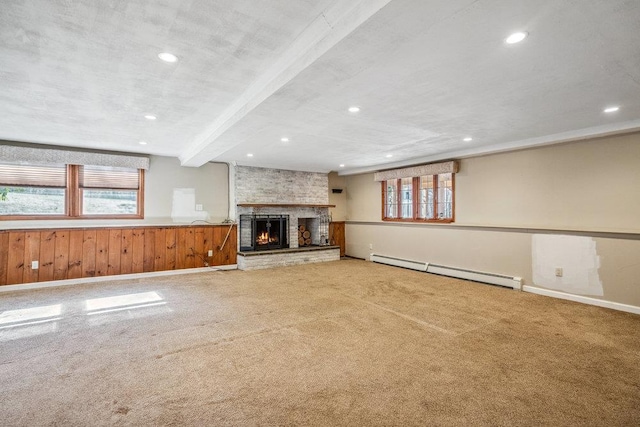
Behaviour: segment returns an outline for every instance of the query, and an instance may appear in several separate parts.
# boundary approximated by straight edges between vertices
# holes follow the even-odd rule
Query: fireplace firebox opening
[[[281,249],[289,247],[288,232],[289,215],[256,215],[240,215],[240,241],[241,251],[251,251]]]

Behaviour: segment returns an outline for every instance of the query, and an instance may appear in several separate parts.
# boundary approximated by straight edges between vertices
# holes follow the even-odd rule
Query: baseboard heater
[[[432,264],[425,262],[409,260],[377,254],[370,254],[370,261],[388,265],[406,268],[424,272],[452,277],[511,288],[517,290],[522,290],[522,279],[517,277],[458,268]]]
[[[370,254],[370,261],[384,264],[426,272],[427,271],[428,263],[403,259],[392,257],[376,254]]]

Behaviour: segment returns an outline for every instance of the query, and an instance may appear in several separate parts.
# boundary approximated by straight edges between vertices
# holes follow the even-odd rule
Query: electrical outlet
[[[39,267],[39,262],[37,260],[33,260],[35,261],[32,261],[31,265],[31,269],[33,270],[37,270]]]
[[[563,277],[563,269],[561,268],[555,268],[555,276],[558,277]]]
[[[213,256],[213,250],[208,250],[208,255],[209,257]]]
[[[198,211],[203,211],[203,205],[201,204],[196,204],[195,206],[195,210]]]
[[[373,245],[371,242],[369,245],[369,249],[372,250],[373,249]]]

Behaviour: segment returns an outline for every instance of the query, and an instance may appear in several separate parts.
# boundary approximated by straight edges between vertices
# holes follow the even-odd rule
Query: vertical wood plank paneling
[[[213,246],[214,252],[212,260],[212,265],[222,265],[224,258],[220,248],[225,235],[223,232],[224,227],[220,226],[214,226],[213,229]]]
[[[83,270],[82,269],[83,247],[83,230],[71,230],[69,233],[69,247],[68,266],[67,279],[73,279],[82,277]]]
[[[154,271],[155,265],[155,229],[151,228],[144,229],[144,247],[143,270],[145,272],[150,272]]]
[[[0,284],[16,284],[84,277],[111,275],[200,267],[204,265],[204,258],[211,266],[236,263],[237,229],[233,227],[224,248],[220,249],[229,227],[221,226],[179,227],[109,229],[65,230],[33,230],[0,232],[0,275]],[[39,269],[31,270],[32,260],[39,260]],[[215,252],[213,257],[207,257],[209,248]]]
[[[155,230],[155,254],[154,271],[162,271],[166,270],[166,253],[165,249],[166,239],[166,232],[164,228],[159,228]]]
[[[177,243],[176,254],[176,269],[182,269],[186,268],[186,229],[182,228],[178,228],[176,232],[176,239]]]
[[[194,253],[195,249],[195,239],[194,228],[190,227],[186,228],[185,245],[186,255],[185,268],[195,268],[195,257]]]
[[[198,228],[194,228],[194,242],[195,256],[194,260],[195,264],[195,267],[203,267],[206,259],[206,253],[204,249],[204,228],[200,227],[196,227]]]
[[[62,280],[67,278],[68,268],[69,242],[69,230],[58,230],[56,233],[54,249],[54,280]]]
[[[167,228],[165,236],[165,260],[166,270],[176,270],[176,228]]]
[[[120,270],[119,274],[129,274],[133,271],[133,267],[132,244],[132,229],[123,229],[121,232],[121,245]]]
[[[213,256],[209,257],[208,255],[208,251],[210,250],[214,250],[213,237],[213,227],[208,227],[204,228],[204,243],[203,245],[205,254],[205,258],[210,266],[213,262]]]
[[[120,274],[121,261],[122,231],[121,229],[109,229],[108,266],[107,275],[115,275]]]
[[[27,231],[25,234],[24,267],[23,274],[23,283],[30,283],[38,281],[39,269],[32,269],[32,261],[36,261],[40,262],[40,242],[41,232],[37,229],[32,231]]]
[[[345,242],[345,222],[332,222],[329,224],[330,242],[331,244],[340,246],[340,256],[344,256],[346,247]]]
[[[109,247],[110,233],[108,229],[98,229],[96,235],[96,255],[95,272],[96,276],[105,276],[108,274],[109,258]]]
[[[7,284],[19,284],[23,283],[24,269],[25,233],[26,232],[12,232],[9,233],[9,250],[8,259],[7,280]]]
[[[227,242],[229,253],[228,264],[237,264],[237,226],[234,225],[232,229],[231,233]]]
[[[222,258],[221,265],[227,265],[236,263],[236,229],[234,225],[232,228],[226,227],[223,228],[223,235],[220,244],[223,245],[222,250]]]
[[[136,228],[132,230],[132,242],[131,246],[132,256],[132,273],[139,273],[143,272],[144,266],[144,258],[145,230],[142,228]]]
[[[85,230],[83,234],[82,255],[82,277],[92,277],[96,276],[96,230]]]
[[[54,264],[56,231],[42,231],[40,241],[40,266],[38,278],[38,282],[54,280]]]
[[[7,272],[9,248],[9,232],[0,232],[0,285],[7,285]]]

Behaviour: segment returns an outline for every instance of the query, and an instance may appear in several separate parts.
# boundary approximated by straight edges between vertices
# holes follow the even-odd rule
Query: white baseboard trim
[[[183,269],[141,273],[136,273],[128,274],[70,279],[22,284],[0,286],[0,292],[7,292],[25,290],[31,290],[43,288],[102,282],[145,278],[176,275],[218,271],[223,270],[237,270],[237,264],[227,265],[207,267]]]
[[[521,290],[523,291],[541,295],[592,305],[636,314],[640,314],[640,307],[604,300],[583,296],[566,293],[558,291],[535,287],[524,285]]]

